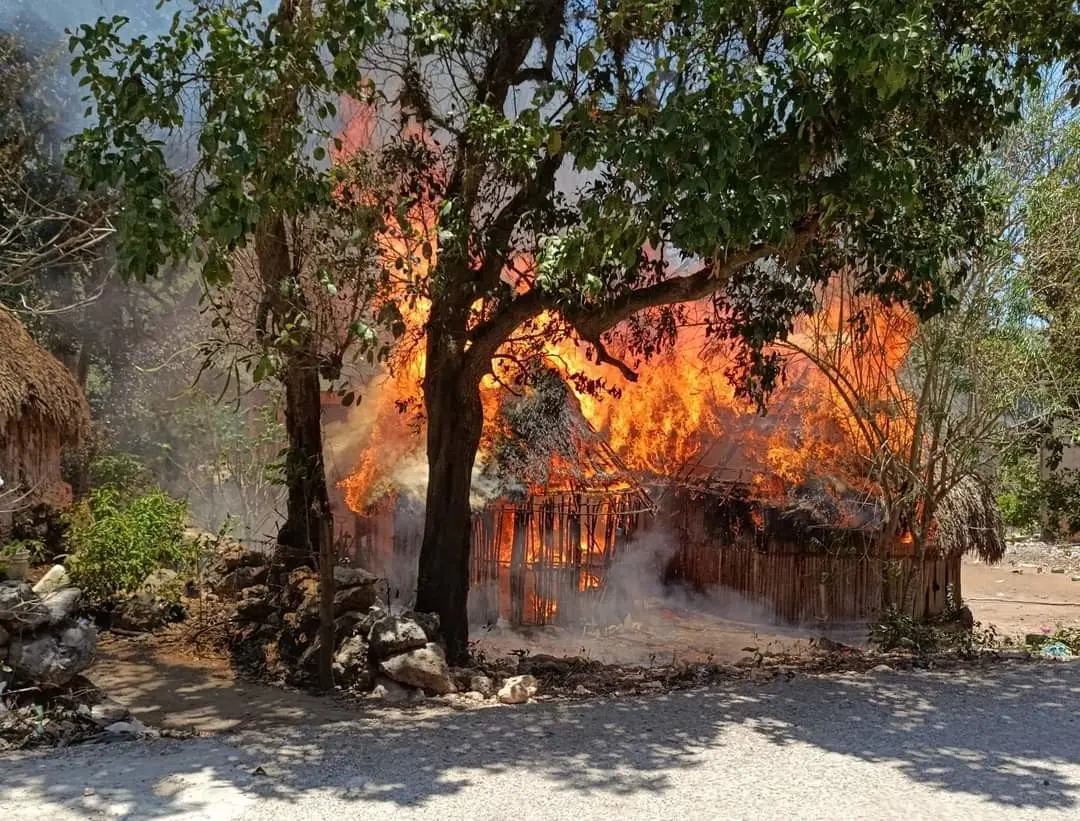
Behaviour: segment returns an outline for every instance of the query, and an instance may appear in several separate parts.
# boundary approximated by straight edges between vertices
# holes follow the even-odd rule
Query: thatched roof
[[[89,409],[85,398],[73,376],[59,361],[36,343],[24,327],[12,314],[0,308],[0,434],[12,426],[51,427],[67,442],[78,442],[89,428]]]
[[[536,375],[527,392],[520,396],[505,399],[500,406],[499,428],[483,460],[483,474],[500,482],[502,493],[517,497],[544,487],[548,492],[631,493],[645,497],[644,491],[633,474],[601,435],[595,431],[584,416],[579,403],[557,372],[549,370]]]
[[[1002,559],[1006,549],[1002,517],[993,494],[987,484],[978,477],[969,475],[960,480],[940,501],[935,515],[936,533],[935,541],[938,548],[949,555],[974,553],[988,563],[996,563]]]

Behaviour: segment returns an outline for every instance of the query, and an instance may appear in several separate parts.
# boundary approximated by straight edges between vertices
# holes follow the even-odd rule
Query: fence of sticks
[[[514,625],[567,624],[588,621],[596,609],[610,603],[613,592],[607,583],[608,569],[653,509],[644,494],[636,490],[621,492],[563,492],[530,496],[517,503],[500,499],[474,516],[471,567],[470,614],[475,623],[494,623],[501,618]]]

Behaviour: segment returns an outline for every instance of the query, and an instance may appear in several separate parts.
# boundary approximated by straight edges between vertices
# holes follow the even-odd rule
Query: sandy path
[[[962,578],[963,597],[971,608],[975,618],[984,624],[994,624],[1001,635],[1016,636],[1051,629],[1059,625],[1080,627],[1080,581],[1072,581],[1073,574],[1039,573],[1035,566],[1014,565],[1008,562],[993,566],[965,561]]]

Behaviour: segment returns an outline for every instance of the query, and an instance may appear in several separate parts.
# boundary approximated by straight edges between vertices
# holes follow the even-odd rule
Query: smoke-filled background
[[[1,302],[17,311],[39,341],[67,365],[85,389],[96,425],[88,453],[70,455],[83,466],[70,477],[76,486],[109,479],[112,474],[140,472],[146,481],[187,499],[193,525],[215,530],[230,516],[237,520],[237,535],[258,539],[275,533],[283,508],[276,462],[284,441],[274,391],[253,392],[243,370],[228,373],[222,368],[202,370],[204,347],[214,334],[199,275],[183,265],[163,272],[161,277],[143,284],[125,282],[116,269],[114,248],[106,241],[91,256],[52,265],[28,282],[7,283]],[[20,139],[34,148],[33,184],[68,202],[82,198],[62,172],[64,141],[88,124],[76,78],[71,76],[66,31],[116,14],[130,18],[126,34],[155,36],[167,31],[172,15],[186,4],[171,2],[164,5],[141,0],[0,0],[0,31],[10,78],[16,67],[33,81],[4,91],[11,99],[0,116],[6,140]],[[185,167],[187,134],[168,141],[169,158],[179,168]]]

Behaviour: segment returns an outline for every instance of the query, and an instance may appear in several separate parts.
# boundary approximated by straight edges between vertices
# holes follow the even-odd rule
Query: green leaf
[[[273,369],[273,363],[269,356],[263,355],[258,361],[252,377],[255,383],[261,383],[270,375]]]
[[[553,129],[549,135],[547,143],[547,151],[550,156],[556,156],[561,152],[562,144],[562,132],[558,129]]]

